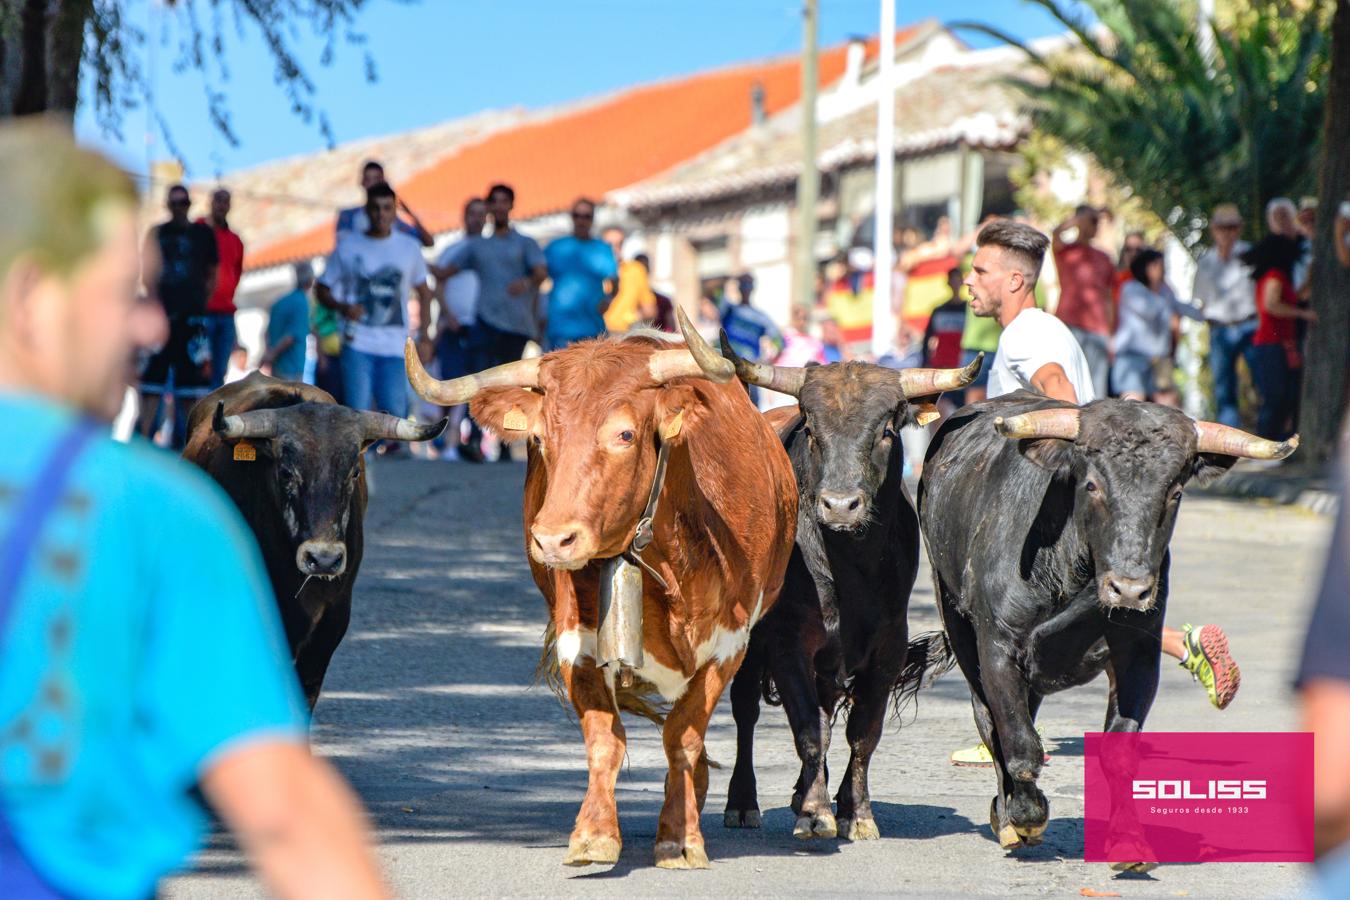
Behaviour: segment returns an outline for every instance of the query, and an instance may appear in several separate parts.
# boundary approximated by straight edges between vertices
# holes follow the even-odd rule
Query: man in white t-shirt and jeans
[[[408,412],[408,392],[403,357],[404,342],[413,331],[409,318],[408,299],[411,294],[419,301],[415,335],[425,358],[431,352],[428,331],[431,291],[427,283],[427,267],[417,240],[393,229],[397,208],[394,190],[381,181],[368,189],[366,211],[370,224],[366,231],[343,233],[314,291],[317,301],[347,319],[346,338],[341,354],[341,366],[346,405],[358,410],[375,409],[404,418]]]
[[[1036,308],[1034,290],[1050,240],[1031,226],[999,219],[982,228],[976,240],[977,250],[964,283],[971,296],[971,309],[976,316],[996,318],[1003,327],[989,376],[987,396],[991,399],[1021,389],[1082,406],[1097,399],[1086,357],[1068,327],[1057,318]],[[1180,630],[1163,628],[1162,651],[1174,657],[1204,685],[1215,707],[1225,709],[1237,691],[1241,676],[1235,663],[1215,667],[1200,648],[1203,635],[1209,646],[1220,646],[1227,657],[1227,641],[1218,625],[1206,625],[1194,629],[1189,623]],[[984,744],[952,752],[951,761],[958,765],[992,765],[992,758]]]

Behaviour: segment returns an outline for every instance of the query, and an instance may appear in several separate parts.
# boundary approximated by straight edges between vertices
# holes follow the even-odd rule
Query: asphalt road
[[[1058,745],[1040,783],[1052,806],[1045,844],[1009,855],[999,849],[986,826],[993,773],[949,766],[948,751],[975,740],[967,689],[955,671],[922,695],[916,719],[890,723],[872,766],[873,807],[883,838],[878,842],[796,841],[787,804],[798,766],[782,710],[765,708],[756,740],[763,830],[725,830],[721,822],[735,735],[728,702],[724,697],[708,734],[709,753],[728,767],[714,772],[702,824],[712,869],[692,872],[659,871],[650,864],[665,769],[657,728],[642,720],[629,722],[629,759],[617,789],[625,845],[617,866],[574,869],[559,865],[586,782],[585,753],[575,721],[543,687],[530,687],[546,617],[543,603],[529,578],[521,542],[520,495],[524,466],[379,461],[351,630],[336,656],[315,715],[312,745],[353,783],[370,810],[387,873],[403,897],[500,896],[597,897],[891,894],[932,895],[1079,895],[1082,888],[1134,897],[1287,896],[1298,892],[1307,875],[1298,864],[1165,865],[1146,877],[1114,877],[1105,865],[1082,862],[1082,732],[1101,728],[1105,680],[1049,698],[1039,722]],[[1170,622],[1222,622],[1244,674],[1242,691],[1227,712],[1217,712],[1185,671],[1166,663],[1149,730],[1286,730],[1297,725],[1289,685],[1331,521],[1297,509],[1188,497],[1174,538]],[[165,885],[171,899],[263,896],[228,838],[217,836],[199,858],[199,870]],[[914,631],[937,627],[927,569],[919,577],[910,613]],[[843,771],[848,747],[842,737],[834,743],[834,773]]]

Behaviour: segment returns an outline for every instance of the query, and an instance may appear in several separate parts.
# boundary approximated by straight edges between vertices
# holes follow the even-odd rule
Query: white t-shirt
[[[1059,363],[1073,387],[1080,405],[1095,401],[1091,373],[1081,348],[1066,325],[1056,317],[1041,310],[1032,308],[1021,311],[1001,333],[988,381],[988,396],[992,398],[1023,389],[1035,391],[1031,379],[1039,369],[1050,363]]]
[[[404,343],[409,333],[407,303],[412,289],[427,282],[427,267],[418,242],[407,235],[395,232],[385,238],[376,239],[359,232],[343,232],[319,282],[328,286],[335,298],[343,303],[355,303],[363,308],[363,317],[358,321],[348,320],[348,343],[355,350],[377,356],[402,356]]]
[[[458,272],[445,282],[444,297],[446,307],[462,326],[474,324],[480,284],[478,272],[471,269],[465,269]],[[451,262],[452,257],[466,241],[462,240],[447,247],[439,257],[437,263],[438,267],[444,267]]]

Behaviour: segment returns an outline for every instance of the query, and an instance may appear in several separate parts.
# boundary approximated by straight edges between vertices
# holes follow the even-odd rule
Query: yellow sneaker
[[[953,765],[962,766],[977,766],[981,767],[992,766],[993,762],[992,755],[985,744],[982,742],[974,746],[956,750],[951,753],[950,760]]]
[[[1240,685],[1241,671],[1231,656],[1226,635],[1220,626],[1206,625],[1197,628],[1185,623],[1182,627],[1187,655],[1179,664],[1191,673],[1205,688],[1212,704],[1220,710],[1225,709],[1233,700]]]

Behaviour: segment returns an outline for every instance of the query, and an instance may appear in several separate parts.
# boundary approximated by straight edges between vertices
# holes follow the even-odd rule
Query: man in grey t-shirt
[[[514,202],[514,190],[507,185],[498,184],[491,187],[487,196],[488,213],[494,223],[491,237],[475,237],[464,241],[448,254],[444,265],[431,268],[438,279],[447,279],[461,271],[472,270],[479,275],[479,290],[475,322],[468,341],[475,371],[520,359],[527,342],[537,335],[537,290],[547,277],[547,262],[538,243],[510,227],[509,218]]]

